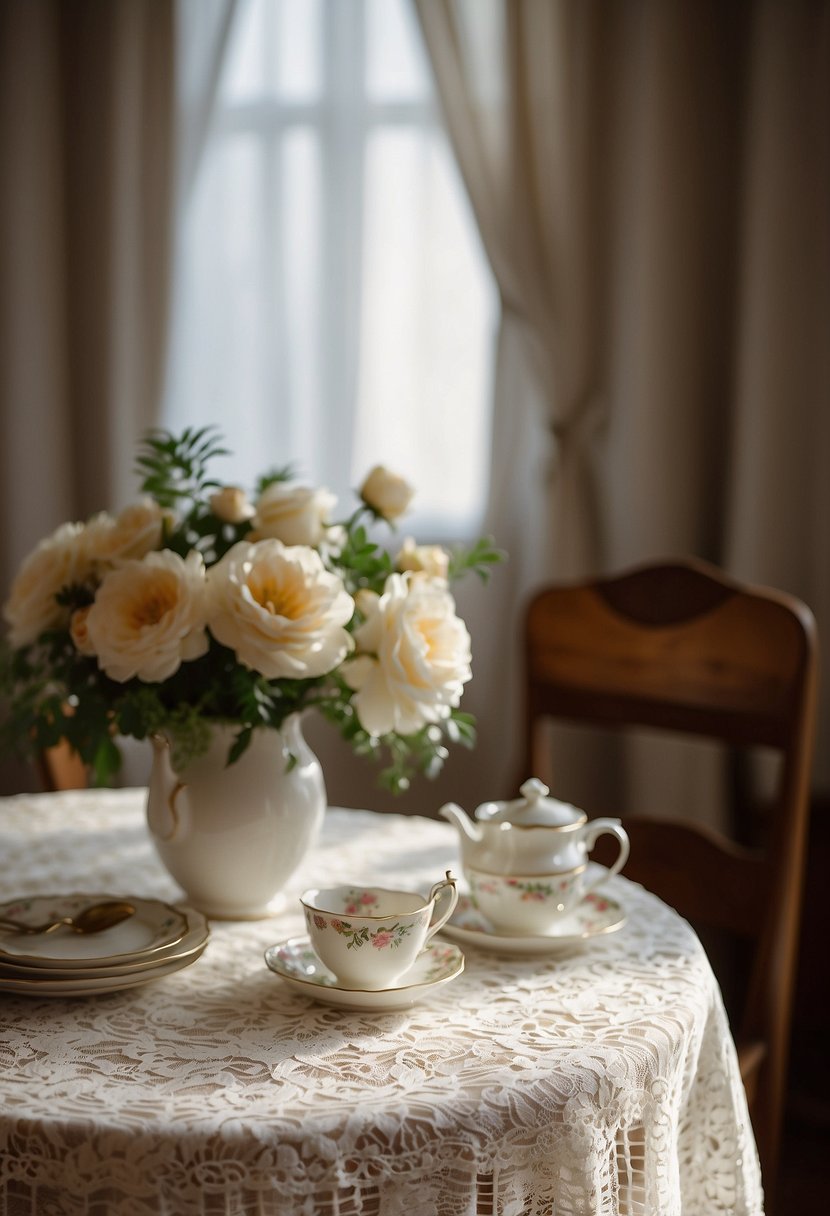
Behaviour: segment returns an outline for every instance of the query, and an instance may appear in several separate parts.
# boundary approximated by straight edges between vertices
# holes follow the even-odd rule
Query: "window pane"
[[[488,445],[493,295],[451,156],[444,140],[429,132],[389,127],[376,132],[369,141],[366,178],[364,284],[360,379],[355,452],[355,474],[380,460],[394,466],[416,484],[419,515],[446,533],[447,522],[469,523],[483,503]]]
[[[266,41],[269,0],[242,0],[234,16],[223,86],[228,102],[246,102],[260,98],[266,87],[268,59]]]
[[[278,20],[275,24],[274,58],[277,65],[277,90],[280,97],[288,101],[308,101],[320,96],[322,80],[322,0],[278,0]]]
[[[366,0],[366,86],[369,99],[381,102],[416,101],[429,100],[432,90],[431,77],[413,5],[405,0]]]
[[[269,168],[264,147],[258,138],[242,133],[215,142],[203,172],[187,224],[181,277],[177,287],[176,327],[172,347],[172,387],[168,395],[165,424],[175,429],[194,424],[213,423],[222,429],[235,456],[221,461],[216,470],[221,477],[246,481],[267,463],[262,454],[275,452],[274,437],[281,429],[278,411],[288,403],[276,401],[272,409],[263,409],[264,400],[272,401],[273,311],[267,267],[260,244]]]
[[[282,292],[285,330],[285,377],[281,377],[286,397],[291,403],[290,450],[285,449],[289,438],[283,435],[282,463],[294,462],[298,474],[309,480],[316,464],[315,455],[322,434],[321,421],[320,353],[322,342],[320,308],[323,282],[319,267],[321,219],[319,141],[310,127],[289,130],[284,140],[282,160],[284,222],[282,246],[283,254],[279,288]]]
[[[315,99],[320,93],[322,77],[322,0],[240,0],[234,19],[228,59],[225,89],[228,100],[234,103],[247,103],[277,97],[285,101],[307,101]]]
[[[460,538],[477,530],[484,504],[490,421],[490,373],[495,293],[452,154],[434,118],[433,86],[409,0],[239,0],[229,61],[183,228],[177,272],[164,420],[173,429],[212,422],[222,430],[235,456],[221,462],[217,475],[250,487],[267,468],[291,462],[303,480],[328,486],[345,504],[372,464],[382,462],[398,469],[417,487],[416,510],[407,523],[423,539]],[[299,104],[327,97],[337,106]]]

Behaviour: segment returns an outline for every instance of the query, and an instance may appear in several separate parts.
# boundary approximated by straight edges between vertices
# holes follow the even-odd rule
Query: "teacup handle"
[[[599,836],[606,834],[613,834],[617,839],[620,846],[619,854],[611,868],[601,874],[596,881],[584,888],[582,894],[582,898],[594,891],[621,870],[628,858],[630,848],[628,836],[618,819],[600,818],[589,821],[584,830],[584,837],[587,853],[592,850]]]
[[[439,931],[450,917],[455,909],[458,899],[456,880],[448,869],[445,879],[433,885],[429,893],[428,902],[437,904],[445,895],[449,898],[449,906],[436,922],[430,924],[425,940],[425,944]]]

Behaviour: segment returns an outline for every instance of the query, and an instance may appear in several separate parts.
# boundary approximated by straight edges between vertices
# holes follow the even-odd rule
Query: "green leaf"
[[[227,766],[234,764],[244,753],[248,748],[251,742],[254,728],[248,727],[240,731],[236,737],[229,751],[227,762]]]
[[[448,573],[449,580],[453,581],[469,571],[476,573],[483,582],[487,582],[492,572],[491,567],[506,560],[507,554],[502,550],[496,548],[491,538],[480,538],[470,549],[460,549],[451,554]]]

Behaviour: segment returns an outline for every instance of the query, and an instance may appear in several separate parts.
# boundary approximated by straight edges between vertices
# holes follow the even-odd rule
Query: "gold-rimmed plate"
[[[129,895],[73,892],[22,897],[0,904],[0,916],[35,925],[62,918],[75,916],[91,905],[116,899],[128,901],[135,909],[134,914],[118,924],[96,933],[80,934],[66,926],[47,934],[26,934],[8,929],[0,929],[0,961],[20,967],[67,970],[114,966],[152,959],[160,960],[164,953],[182,941],[189,931],[188,912],[158,900]]]
[[[182,909],[188,920],[188,931],[181,940],[159,951],[150,954],[112,963],[93,961],[90,966],[65,968],[57,966],[41,967],[30,965],[21,965],[0,957],[0,987],[5,980],[34,981],[84,981],[88,979],[111,978],[122,976],[137,976],[146,971],[173,963],[186,964],[188,960],[194,960],[204,950],[210,935],[207,921],[202,914],[192,909]]]
[[[184,957],[164,959],[145,969],[115,975],[86,974],[75,977],[54,979],[44,972],[32,979],[0,975],[0,992],[37,997],[73,997],[108,994],[142,985],[175,973],[193,964],[202,954],[207,944],[206,939],[200,947]]]

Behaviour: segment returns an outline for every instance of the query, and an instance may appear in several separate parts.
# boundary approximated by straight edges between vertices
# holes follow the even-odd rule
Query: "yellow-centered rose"
[[[125,560],[140,559],[152,551],[159,549],[162,543],[165,512],[154,500],[148,498],[127,507],[114,518],[104,511],[91,519],[86,528],[86,541],[90,558],[94,562],[105,569]]]
[[[471,678],[471,639],[463,621],[456,614],[454,600],[442,582],[395,574],[388,577],[382,596],[363,591],[358,605],[367,618],[354,635],[360,653],[343,667],[343,675],[350,687],[356,690],[353,703],[363,728],[374,736],[395,732],[405,735],[414,733],[425,725],[442,721],[459,703],[465,682]]]
[[[173,674],[184,661],[195,659],[206,652],[209,643],[205,629],[205,573],[203,559],[194,550],[184,559],[170,549],[148,554],[143,560],[128,560],[105,576],[85,621],[87,642],[97,656],[99,665],[112,679],[122,683],[136,676],[146,682],[161,682]]]
[[[24,561],[15,579],[3,611],[4,617],[10,627],[9,642],[16,649],[33,642],[43,631],[66,627],[70,613],[68,608],[58,603],[57,596],[64,588],[86,581],[90,572],[84,525],[77,523],[66,523],[38,544]]]
[[[333,670],[353,648],[351,636],[344,627],[353,616],[354,602],[338,576],[327,571],[317,551],[307,546],[287,546],[275,538],[252,543],[241,541],[208,571],[208,624],[217,640],[234,651],[240,662],[270,679],[283,678],[304,679],[323,675]]]

